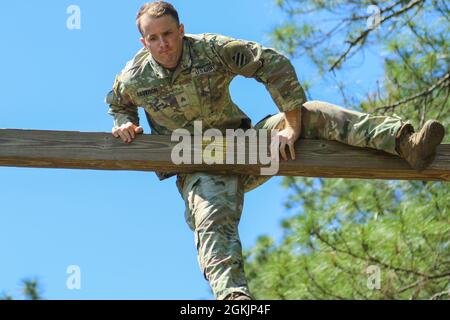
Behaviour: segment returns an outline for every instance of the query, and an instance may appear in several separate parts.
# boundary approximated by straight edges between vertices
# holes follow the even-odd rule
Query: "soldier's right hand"
[[[137,133],[138,134],[142,134],[143,132],[143,128],[139,126],[137,126],[131,122],[127,122],[119,127],[113,127],[112,132],[113,136],[117,138],[119,137],[124,141],[122,142],[131,143],[135,138]]]

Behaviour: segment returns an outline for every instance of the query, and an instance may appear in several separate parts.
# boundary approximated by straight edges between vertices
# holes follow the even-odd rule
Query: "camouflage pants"
[[[177,186],[186,204],[185,218],[188,225],[194,232],[196,245],[198,252],[198,261],[205,277],[209,282],[216,298],[223,299],[229,294],[237,291],[250,295],[244,271],[241,245],[238,232],[238,228],[243,206],[244,194],[270,179],[270,176],[229,176],[200,173],[178,175]],[[358,112],[320,101],[308,101],[301,108],[301,133],[300,138],[323,139],[338,141],[353,146],[373,148],[397,155],[395,148],[395,135],[404,123],[398,116],[377,116]],[[259,129],[282,129],[284,125],[284,112],[272,116],[268,116],[254,126]]]

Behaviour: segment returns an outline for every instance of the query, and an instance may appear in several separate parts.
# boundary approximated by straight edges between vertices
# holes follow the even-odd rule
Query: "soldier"
[[[193,35],[184,33],[184,25],[180,23],[177,11],[171,4],[163,1],[144,3],[137,16],[137,26],[142,36],[141,40],[143,47],[116,77],[113,88],[105,98],[110,107],[108,113],[114,117],[113,135],[129,143],[144,130],[139,124],[137,107],[143,107],[153,134],[170,135],[175,129],[184,128],[193,133],[193,121],[201,120],[204,128],[216,128],[221,130],[253,127],[249,118],[231,99],[228,85],[236,75],[251,77],[264,84],[281,112],[275,115],[266,117],[256,124],[253,128],[278,129],[279,149],[282,160],[295,157],[294,143],[299,138],[316,138],[334,140],[353,146],[373,148],[403,157],[415,170],[423,170],[433,159],[437,145],[443,140],[444,127],[437,121],[429,120],[419,132],[415,133],[412,125],[396,116],[377,116],[354,111],[321,101],[306,101],[305,95],[289,60],[275,49],[264,47],[256,42],[240,40],[216,34]],[[251,299],[244,273],[241,244],[238,233],[238,224],[241,216],[244,193],[267,181],[268,176],[217,175],[198,172],[191,174],[177,174],[177,187],[186,205],[185,220],[194,233],[199,264],[217,299]],[[157,173],[161,180],[175,174]]]

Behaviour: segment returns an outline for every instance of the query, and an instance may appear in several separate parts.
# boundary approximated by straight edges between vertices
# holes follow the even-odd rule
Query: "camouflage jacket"
[[[105,100],[110,107],[108,113],[114,117],[114,127],[130,122],[139,125],[138,107],[143,107],[153,134],[170,135],[173,130],[183,127],[193,133],[193,122],[201,119],[203,129],[214,128],[221,130],[251,127],[250,119],[231,99],[229,89],[230,82],[238,75],[254,78],[265,85],[280,111],[289,111],[303,104],[306,100],[304,92],[297,79],[295,71],[289,60],[274,49],[265,47],[255,42],[239,40],[216,34],[187,35],[184,37],[182,58],[176,69],[172,71],[159,65],[145,48],[141,49],[116,77],[112,90],[108,94]],[[173,175],[156,173],[160,179]]]

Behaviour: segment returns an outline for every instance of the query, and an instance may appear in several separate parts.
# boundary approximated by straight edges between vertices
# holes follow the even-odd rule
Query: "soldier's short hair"
[[[151,1],[153,2],[148,2],[141,6],[136,18],[136,23],[139,30],[143,36],[143,33],[140,24],[140,20],[144,15],[148,15],[155,18],[158,18],[165,15],[169,15],[174,18],[178,25],[180,24],[179,17],[177,10],[173,6],[173,5],[167,2],[163,1]]]

